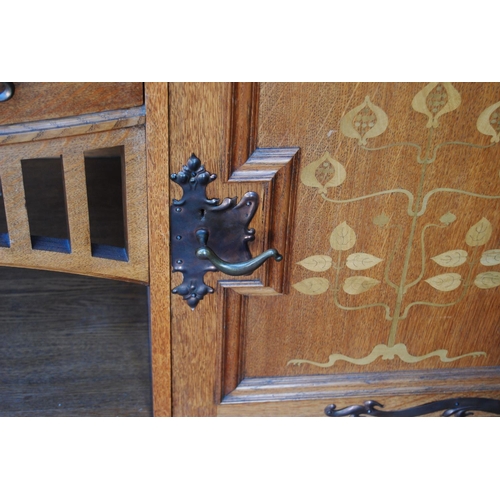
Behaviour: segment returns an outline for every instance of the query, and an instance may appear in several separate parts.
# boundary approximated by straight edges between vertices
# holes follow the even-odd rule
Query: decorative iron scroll
[[[440,416],[447,417],[451,416],[464,417],[473,414],[474,411],[480,411],[500,415],[500,400],[484,398],[455,398],[432,402],[406,409],[391,411],[384,411],[375,407],[383,408],[383,405],[373,400],[366,401],[361,405],[355,405],[337,410],[335,404],[331,404],[325,408],[325,414],[330,417],[358,416],[367,415],[377,417],[413,417],[420,416],[445,410]]]

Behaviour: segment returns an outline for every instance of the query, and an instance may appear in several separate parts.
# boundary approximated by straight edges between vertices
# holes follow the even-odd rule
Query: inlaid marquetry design
[[[461,103],[461,96],[451,83],[430,83],[419,92],[417,93],[412,102],[412,106],[415,111],[425,114],[429,119],[427,124],[427,128],[437,128],[439,125],[439,117],[458,108]]]
[[[346,114],[342,119],[340,123],[340,127],[341,131],[346,137],[358,139],[359,144],[366,145],[369,138],[373,138],[382,134],[386,129],[388,125],[388,118],[385,112],[379,107],[374,105],[370,100],[369,96],[366,96],[364,102]]]
[[[478,119],[477,124],[477,129],[483,134],[491,136],[491,142],[498,143],[500,140],[500,101],[485,109],[481,114]]]
[[[329,187],[336,187],[343,183],[346,177],[346,171],[342,164],[330,156],[329,152],[325,152],[323,156],[317,160],[311,163],[301,171],[301,182],[307,186],[318,188],[319,192],[326,194]]]
[[[361,365],[370,364],[378,358],[392,359],[396,356],[406,363],[415,363],[431,357],[438,357],[441,362],[449,362],[469,356],[487,356],[485,351],[466,352],[451,358],[445,348],[426,353],[409,353],[404,343],[397,343],[399,325],[418,307],[449,308],[461,302],[474,287],[485,290],[500,287],[500,272],[493,270],[477,271],[478,266],[494,267],[500,264],[500,249],[496,248],[492,236],[496,230],[485,215],[463,232],[463,244],[456,248],[446,248],[446,237],[442,238],[442,248],[434,255],[427,249],[426,240],[430,232],[441,232],[452,224],[457,225],[461,222],[451,210],[418,228],[417,222],[426,212],[430,199],[443,193],[487,200],[500,200],[500,194],[487,194],[446,187],[437,187],[426,192],[426,178],[443,146],[486,149],[496,145],[500,140],[500,101],[480,112],[476,127],[479,132],[492,138],[487,145],[455,141],[449,141],[433,145],[435,130],[441,126],[440,117],[459,108],[462,100],[459,92],[451,83],[430,83],[418,92],[411,103],[412,110],[427,116],[427,137],[423,145],[416,142],[395,143],[373,148],[367,146],[369,140],[384,133],[390,123],[386,113],[367,96],[362,103],[346,113],[340,121],[340,131],[345,137],[358,140],[358,147],[368,152],[397,147],[410,148],[415,151],[414,161],[421,167],[418,187],[414,192],[399,187],[382,191],[364,194],[348,199],[328,194],[341,185],[348,177],[348,170],[328,151],[304,168],[300,177],[304,185],[318,188],[317,194],[327,203],[347,204],[390,195],[404,196],[408,226],[391,222],[391,214],[381,213],[372,215],[372,223],[381,231],[397,235],[394,246],[387,256],[357,248],[358,233],[355,225],[346,220],[336,224],[330,234],[324,234],[325,246],[296,263],[312,273],[329,273],[322,276],[309,277],[292,285],[298,292],[308,295],[332,294],[336,306],[341,310],[354,311],[370,308],[382,308],[388,323],[387,344],[376,345],[369,355],[359,359],[340,353],[331,354],[326,363],[303,359],[291,359],[288,364],[310,364],[320,367],[331,367],[339,360]],[[441,302],[418,300],[405,304],[404,299],[407,292],[422,282],[444,296],[455,290],[461,290],[452,300]],[[380,289],[381,284],[391,288],[393,301],[381,300],[358,305],[348,305],[343,298],[350,295],[359,295]],[[403,267],[397,280],[392,276],[396,256],[403,256]],[[420,262],[420,274],[410,281],[409,268],[415,259]],[[383,266],[383,281],[370,275],[370,269]],[[443,273],[435,274],[428,271],[430,260],[443,269]],[[412,255],[415,245],[420,246],[421,256]],[[357,272],[354,276],[345,277],[346,269]]]

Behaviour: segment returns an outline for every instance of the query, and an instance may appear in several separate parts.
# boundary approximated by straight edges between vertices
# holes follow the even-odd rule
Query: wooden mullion
[[[84,156],[82,151],[77,152],[73,152],[64,154],[63,161],[65,191],[69,230],[72,253],[85,255],[89,254],[91,245],[90,236],[89,216],[88,211]]]
[[[10,160],[7,165],[2,166],[1,172],[2,186],[8,230],[10,241],[10,250],[20,252],[31,252],[31,243],[30,232],[24,189],[21,161]]]
[[[148,199],[149,228],[150,302],[150,325],[152,353],[153,409],[155,416],[168,416],[172,415],[171,394],[171,362],[170,277],[169,226],[169,134],[169,108],[168,87],[167,83],[147,83],[145,88],[147,116],[146,128]]]

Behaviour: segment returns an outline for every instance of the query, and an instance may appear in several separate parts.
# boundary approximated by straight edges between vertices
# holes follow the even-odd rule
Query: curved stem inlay
[[[385,319],[390,321],[392,318],[390,315],[390,308],[387,304],[383,303],[378,303],[366,304],[358,306],[345,306],[340,303],[338,298],[339,280],[340,270],[341,254],[339,251],[339,255],[337,265],[335,268],[336,269],[336,273],[334,291],[333,295],[335,304],[339,309],[346,310],[360,310],[375,307],[383,307],[385,310]]]
[[[397,193],[401,193],[405,194],[408,198],[409,202],[408,207],[408,214],[411,216],[415,215],[412,209],[414,198],[413,194],[409,191],[405,189],[399,188],[388,190],[379,192],[373,193],[359,197],[343,200],[339,200],[328,198],[325,194],[321,194],[322,198],[327,201],[338,204],[344,204],[371,198],[387,194]]]
[[[390,280],[389,276],[390,268],[394,259],[397,250],[402,240],[403,234],[403,229],[402,225],[398,224],[397,225],[389,226],[389,228],[393,227],[397,228],[399,233],[396,243],[388,260],[384,272],[384,282],[393,288],[398,292],[398,286]]]
[[[447,303],[434,303],[426,301],[416,301],[411,303],[406,306],[403,313],[400,318],[402,320],[406,319],[409,311],[411,308],[417,305],[423,305],[431,307],[450,307],[455,305],[461,302],[465,297],[471,284],[472,278],[472,273],[474,266],[478,263],[474,259],[477,248],[474,248],[472,258],[468,260],[469,270],[468,274],[463,286],[462,291],[459,297],[454,301]]]
[[[426,224],[422,230],[421,237],[421,271],[418,277],[412,282],[406,285],[404,289],[404,294],[411,288],[419,283],[423,277],[425,273],[426,252],[425,251],[425,231],[430,227],[447,227],[444,225],[434,224]]]
[[[481,145],[459,141],[450,141],[437,145],[434,149],[432,158],[428,160],[428,164],[433,163],[436,159],[437,155],[437,151],[442,147],[449,145],[458,145],[476,148],[479,149],[487,149],[495,145],[495,143],[484,146],[485,145]]]
[[[461,194],[479,198],[486,199],[500,199],[500,195],[485,195],[452,188],[437,188],[430,191],[424,196],[422,204],[422,208],[420,210],[417,214],[418,217],[424,214],[426,210],[428,201],[431,196],[438,192],[445,192]]]

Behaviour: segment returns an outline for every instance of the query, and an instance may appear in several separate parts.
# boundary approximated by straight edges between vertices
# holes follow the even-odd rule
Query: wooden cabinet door
[[[172,415],[259,415],[322,416],[328,404],[339,409],[375,400],[389,412],[454,398],[500,398],[500,209],[500,83],[353,83],[169,84],[170,172],[178,172],[194,152],[209,171],[219,176],[207,189],[209,198],[240,197],[247,191],[257,191],[262,201],[252,224],[257,233],[251,249],[254,255],[273,245],[285,256],[283,262],[268,262],[250,277],[233,278],[217,273],[207,273],[205,281],[217,292],[206,296],[193,311],[180,296],[171,296]],[[181,198],[178,186],[171,182],[171,198]],[[172,274],[172,287],[183,281],[180,273]]]

